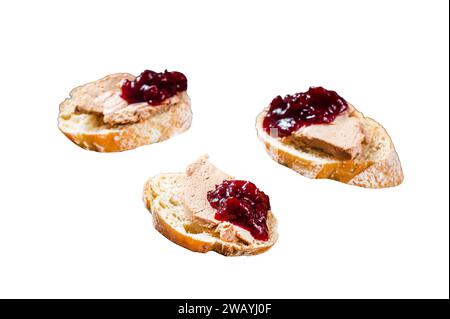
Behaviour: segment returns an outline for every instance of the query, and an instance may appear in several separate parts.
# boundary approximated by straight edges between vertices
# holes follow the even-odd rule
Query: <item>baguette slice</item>
[[[160,233],[173,242],[192,251],[204,253],[210,251],[214,251],[225,256],[254,255],[262,253],[271,248],[276,241],[278,236],[276,230],[277,222],[271,211],[268,212],[267,223],[269,230],[269,241],[261,241],[255,240],[253,244],[248,244],[232,242],[227,242],[220,239],[214,229],[205,228],[193,222],[192,217],[186,213],[183,201],[184,187],[186,176],[184,173],[172,173],[170,174],[161,174],[149,179],[144,186],[143,199],[146,207],[152,214],[154,226]]]
[[[403,174],[399,158],[392,142],[386,130],[379,124],[370,118],[364,117],[359,113],[365,138],[361,153],[352,160],[340,160],[324,153],[310,148],[301,148],[294,145],[283,143],[277,138],[270,136],[263,128],[262,124],[268,109],[268,107],[257,116],[256,123],[257,134],[259,138],[265,146],[267,152],[271,158],[281,164],[290,168],[306,177],[314,179],[330,179],[356,186],[368,188],[383,188],[396,186],[402,183],[403,179]]]
[[[94,114],[78,114],[75,110],[78,98],[82,98],[83,91],[83,87],[94,84],[100,91],[103,86],[111,85],[111,82],[118,82],[124,79],[132,78],[132,75],[125,73],[120,73],[107,76],[97,81],[73,89],[70,93],[70,97],[60,104],[60,112],[58,118],[58,127],[71,141],[83,148],[90,150],[101,152],[115,152],[129,150],[145,145],[160,142],[189,129],[192,119],[192,114],[190,106],[190,99],[186,92],[180,93],[180,98],[178,102],[170,106],[167,111],[158,113],[151,117],[145,120],[130,124],[114,125],[105,124],[101,116]]]

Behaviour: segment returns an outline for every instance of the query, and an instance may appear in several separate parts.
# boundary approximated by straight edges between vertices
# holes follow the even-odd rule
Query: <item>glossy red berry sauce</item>
[[[239,180],[224,180],[221,184],[216,186],[215,190],[207,192],[207,198],[211,206],[217,210],[215,218],[220,221],[227,221],[243,228],[249,231],[255,239],[265,241],[269,240],[269,234],[267,224],[267,214],[270,209],[270,204],[269,197],[261,191],[251,182]]]
[[[272,135],[277,134],[278,137],[283,137],[288,135],[304,126],[308,126],[314,124],[319,124],[330,123],[341,113],[348,109],[348,103],[334,91],[327,90],[322,87],[310,87],[308,91],[303,93],[299,93],[292,95],[287,95],[283,98],[279,95],[272,101],[263,122],[263,127],[267,133]]]
[[[166,70],[163,72],[158,73],[150,70],[144,70],[134,81],[125,80],[121,88],[122,90],[121,97],[129,103],[129,104],[141,102],[146,102],[150,105],[159,105],[162,101],[175,95],[179,92],[185,91],[187,88],[187,79],[183,73],[174,71],[170,72]]]

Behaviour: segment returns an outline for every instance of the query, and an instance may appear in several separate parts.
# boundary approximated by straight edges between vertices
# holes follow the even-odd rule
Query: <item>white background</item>
[[[449,148],[448,1],[439,1],[133,1],[76,1],[4,1],[0,3],[1,65],[0,278],[0,297],[113,297],[190,298],[196,297],[343,298],[449,297]],[[255,134],[254,117],[274,96],[306,90],[311,84],[333,89],[367,115],[381,122],[391,135],[402,162],[406,180],[400,187],[378,190],[361,189],[326,180],[314,181],[303,177],[269,159]],[[236,177],[252,180],[270,196],[273,209],[278,218],[280,239],[270,252],[254,257],[227,258],[214,253],[195,254],[168,241],[152,227],[151,217],[141,202],[141,189],[147,178],[160,172],[183,171],[187,163],[208,152],[213,163]],[[140,73],[144,68],[178,70],[188,75],[194,118],[191,130],[166,142],[121,153],[105,154],[85,151],[71,143],[57,129],[58,105],[73,87],[114,72]]]

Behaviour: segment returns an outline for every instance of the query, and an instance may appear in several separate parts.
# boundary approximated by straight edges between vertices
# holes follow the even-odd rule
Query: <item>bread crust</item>
[[[327,161],[323,161],[315,160],[314,157],[306,158],[292,146],[283,144],[278,140],[268,135],[263,129],[262,124],[264,118],[267,112],[267,108],[257,116],[256,123],[257,134],[259,138],[263,143],[267,152],[272,159],[281,164],[297,172],[306,177],[314,179],[330,179],[351,185],[368,188],[383,188],[396,186],[402,183],[403,179],[403,174],[399,158],[392,142],[387,132],[380,124],[369,118],[363,118],[363,120],[378,128],[383,135],[388,140],[389,146],[388,150],[381,159],[377,159],[376,161],[355,159],[351,160],[340,160],[336,159]]]
[[[143,200],[146,207],[152,215],[154,227],[165,237],[176,244],[195,252],[205,253],[210,251],[214,251],[225,256],[232,256],[255,255],[263,253],[272,247],[278,239],[277,226],[277,221],[270,210],[268,214],[268,223],[270,238],[268,242],[258,242],[258,244],[247,245],[240,243],[234,243],[226,242],[216,237],[205,237],[204,240],[188,233],[180,231],[168,223],[162,214],[160,206],[155,203],[164,195],[158,187],[157,182],[160,178],[170,174],[162,174],[151,178],[145,183],[143,193]],[[185,176],[181,173],[178,173],[179,176]]]
[[[190,106],[190,99],[185,91],[180,96],[180,102],[173,105],[165,112],[160,113],[145,120],[137,123],[111,126],[104,128],[86,130],[82,125],[77,125],[76,122],[72,123],[70,119],[66,119],[67,114],[64,113],[74,114],[74,106],[70,97],[60,104],[60,112],[58,118],[58,126],[62,133],[77,145],[85,149],[100,152],[118,152],[133,149],[138,147],[163,141],[168,139],[189,129],[192,121],[192,112]],[[113,74],[97,81],[98,83],[111,80],[112,77],[129,76],[128,74]],[[71,97],[78,92],[81,86],[71,91]],[[87,115],[94,118],[97,115]]]

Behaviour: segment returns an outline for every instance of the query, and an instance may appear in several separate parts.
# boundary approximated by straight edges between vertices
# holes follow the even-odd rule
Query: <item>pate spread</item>
[[[180,102],[184,97],[185,92],[180,92],[164,100],[158,105],[150,105],[146,102],[129,103],[121,97],[122,91],[122,86],[125,81],[131,81],[135,79],[134,75],[124,73],[110,75],[100,80],[86,84],[72,91],[72,98],[75,104],[75,113],[80,114],[94,114],[102,117],[104,123],[114,125],[136,123],[147,119],[157,114],[167,111],[170,106]]]
[[[334,91],[327,90],[322,87],[311,87],[308,91],[291,95],[286,95],[283,99],[280,95],[273,99],[263,121],[263,127],[267,133],[276,138],[280,138],[283,142],[292,144],[299,147],[310,147],[321,151],[342,160],[349,160],[354,158],[360,153],[364,136],[361,124],[361,118],[352,106],[348,103]]]
[[[354,158],[360,153],[364,136],[361,125],[360,118],[356,117],[352,117],[346,112],[336,117],[334,121],[328,124],[320,124],[304,127],[292,133],[292,135],[284,139],[300,146],[306,146],[322,150],[322,151],[342,160],[349,160]]]
[[[215,211],[211,206],[207,199],[206,195],[209,191],[214,190],[215,186],[227,179],[233,178],[221,171],[210,163],[207,156],[203,156],[187,168],[186,173],[187,177],[185,187],[184,203],[187,213],[192,215],[194,222],[204,227],[211,228],[215,228],[222,240],[230,242],[235,242],[240,240],[248,244],[252,243],[255,240],[248,230],[230,223],[220,221],[215,218]]]

